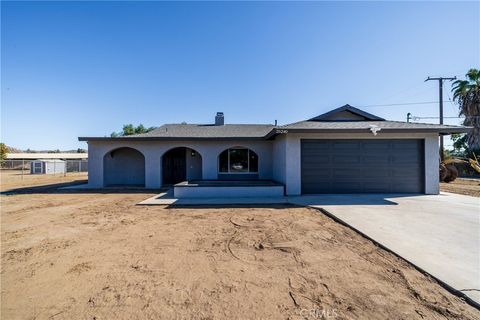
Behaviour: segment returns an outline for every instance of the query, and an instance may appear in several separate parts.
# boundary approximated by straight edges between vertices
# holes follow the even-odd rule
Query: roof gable
[[[320,115],[310,119],[307,121],[368,121],[385,121],[385,119],[379,117],[361,110],[347,104],[343,106]]]

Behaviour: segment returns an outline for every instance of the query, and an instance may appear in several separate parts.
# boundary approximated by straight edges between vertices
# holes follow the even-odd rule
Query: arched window
[[[237,148],[230,148],[222,152],[219,156],[219,173],[258,173],[258,158],[257,154],[253,151],[249,149],[245,148],[235,147]]]

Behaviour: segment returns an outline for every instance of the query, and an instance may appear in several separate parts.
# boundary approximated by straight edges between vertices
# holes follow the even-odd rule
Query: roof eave
[[[203,140],[216,141],[222,141],[245,140],[265,140],[265,137],[79,137],[77,141],[84,141],[88,142],[89,141],[185,141],[192,140],[199,141]]]
[[[467,133],[472,129],[467,127],[463,127],[459,128],[401,128],[383,128],[378,132],[399,133],[436,133],[444,135],[454,134],[459,133]],[[291,129],[285,128],[282,133],[361,133],[370,132],[370,130],[366,128],[337,129],[319,129],[305,128],[303,129],[299,128]]]
[[[78,141],[162,141],[184,141],[188,140],[201,141],[223,141],[246,140],[269,140],[280,134],[295,133],[363,133],[371,131],[366,128],[336,129],[295,128],[275,127],[267,135],[260,137],[128,137],[79,137]],[[471,127],[453,127],[451,128],[382,128],[379,132],[398,133],[436,133],[442,135],[446,135],[464,133],[470,132],[473,128]]]

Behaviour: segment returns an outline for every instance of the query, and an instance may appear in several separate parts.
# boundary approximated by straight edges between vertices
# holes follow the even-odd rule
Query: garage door
[[[379,193],[388,192],[411,193],[420,193],[424,191],[424,145],[423,140],[301,140],[301,168],[302,194],[337,193]]]

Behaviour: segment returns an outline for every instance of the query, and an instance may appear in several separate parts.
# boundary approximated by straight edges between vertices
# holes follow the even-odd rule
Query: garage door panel
[[[350,164],[361,163],[361,156],[351,156],[347,155],[343,156],[339,155],[334,155],[336,156],[332,156],[332,161],[339,165],[344,164]]]
[[[331,181],[331,177],[329,173],[324,174],[326,175],[318,175],[307,177],[302,181],[305,183],[316,183],[321,182],[328,183]]]
[[[360,150],[361,148],[361,143],[355,142],[334,142],[331,147],[335,152],[340,153],[351,154],[351,151],[354,150]]]
[[[391,155],[391,159],[393,163],[400,162],[420,162],[424,159],[423,158],[418,152],[414,153],[412,152],[394,151],[397,152],[393,155]]]
[[[328,193],[331,188],[330,184],[314,183],[310,184],[306,184],[303,187],[305,191],[305,193]]]
[[[389,142],[375,141],[374,142],[364,143],[363,144],[363,149],[367,151],[382,150],[387,150],[390,148],[390,144]]]
[[[412,169],[406,168],[392,168],[391,173],[392,177],[396,177],[400,178],[402,177],[406,179],[410,178],[414,178],[415,179],[418,177],[417,172],[413,171]]]
[[[379,164],[389,164],[390,160],[390,156],[387,154],[383,155],[385,154],[376,155],[372,154],[373,155],[366,155],[362,157],[362,162],[372,163]]]
[[[306,159],[305,164],[314,166],[315,165],[324,163],[328,163],[331,161],[330,156],[324,154],[321,154],[317,155],[312,155],[312,158]]]
[[[391,170],[387,168],[383,168],[385,169],[376,170],[368,172],[368,174],[364,174],[362,178],[361,177],[362,181],[372,181],[377,182],[381,179],[383,179],[387,180],[390,178],[391,174]]]
[[[345,178],[349,180],[349,181],[353,180],[357,178],[358,180],[358,171],[360,170],[353,168],[347,168],[343,169],[334,169],[331,176],[334,178],[339,179]]]
[[[384,192],[424,192],[424,149],[422,140],[408,139],[403,140],[393,139],[371,140],[361,139],[353,141],[349,140],[301,140],[301,159],[302,193],[361,193]]]

